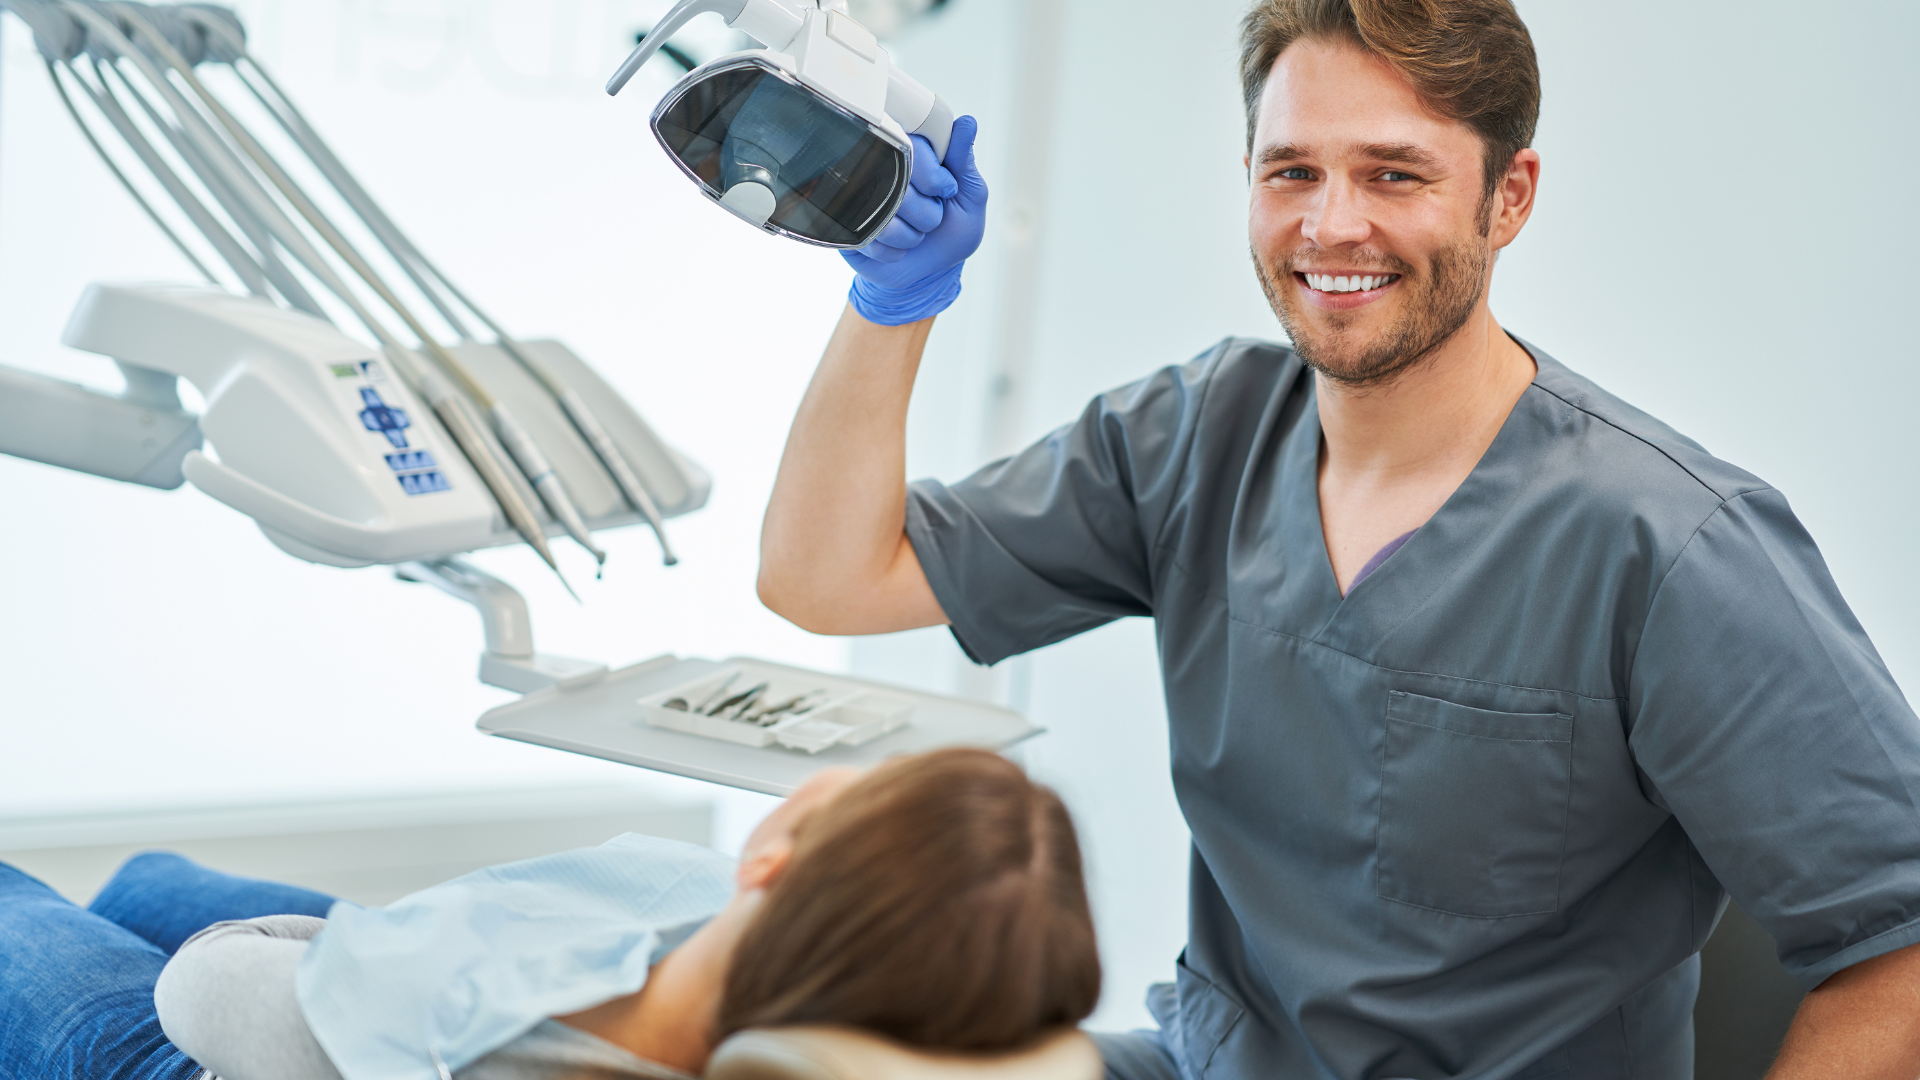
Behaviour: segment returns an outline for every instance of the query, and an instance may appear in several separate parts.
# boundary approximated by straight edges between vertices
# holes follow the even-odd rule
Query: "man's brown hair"
[[[1070,817],[1056,793],[1029,780],[1018,766],[984,750],[952,749],[893,760],[858,781],[801,824],[790,864],[768,891],[763,907],[743,936],[727,976],[718,1018],[721,1037],[743,1028],[792,1024],[841,1024],[861,1027],[920,1047],[955,1051],[1005,1050],[1028,1044],[1050,1029],[1078,1023],[1099,1000],[1100,968],[1077,842]]]
[[[1514,155],[1532,142],[1539,110],[1541,84],[1531,36],[1509,0],[1258,0],[1242,24],[1240,72],[1247,118],[1247,143],[1251,154],[1260,101],[1274,63],[1289,45],[1304,38],[1345,39],[1382,59],[1411,84],[1428,109],[1475,129],[1484,144],[1484,192],[1489,200],[1507,173]]]

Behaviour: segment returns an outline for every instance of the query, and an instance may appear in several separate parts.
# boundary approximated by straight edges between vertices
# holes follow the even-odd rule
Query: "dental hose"
[[[261,146],[203,85],[182,56],[145,20],[134,16],[128,20],[154,49],[177,72],[248,157],[343,261],[387,304],[421,343],[423,353],[461,386],[490,420],[499,439],[553,516],[602,565],[606,555],[593,541],[575,507],[536,443],[503,402],[498,401],[461,362],[443,347]],[[421,388],[442,420],[463,431],[456,439],[467,452],[471,443],[480,443],[481,454],[468,454],[515,529],[535,549],[573,595],[546,542],[543,529],[500,466],[448,388],[436,387],[437,380],[421,379]],[[343,285],[335,289],[351,305],[357,305]],[[384,342],[391,352],[397,343]],[[357,312],[366,321],[370,313]]]
[[[555,560],[536,516],[514,485],[506,469],[445,379],[416,367],[407,352],[270,203],[253,208],[278,241],[335,293],[373,333],[402,377],[426,399],[500,505],[509,522],[578,599]],[[135,12],[121,8],[119,12],[186,81],[265,174],[315,229],[421,337],[428,351],[452,360],[420,325],[290,180],[201,84],[172,45]],[[69,0],[62,6],[123,56],[131,60],[180,117],[206,123],[172,85],[113,23],[84,5]],[[245,198],[265,200],[265,194],[249,187],[253,180],[243,174],[227,178],[235,191]],[[219,165],[224,159],[213,157],[210,164]]]
[[[229,62],[241,80],[356,212],[427,297],[463,338],[469,335],[424,278],[430,277],[493,333],[502,349],[545,387],[604,466],[626,501],[644,518],[658,539],[666,566],[679,562],[668,538],[663,517],[643,482],[583,397],[486,314],[411,243],[333,153],[265,68],[254,59],[230,26],[211,22],[202,25],[223,38]],[[239,66],[240,59],[258,76],[273,100]],[[521,462],[533,477],[540,471]]]

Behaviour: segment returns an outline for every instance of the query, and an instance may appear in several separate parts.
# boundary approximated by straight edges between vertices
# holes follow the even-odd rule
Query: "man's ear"
[[[792,858],[793,850],[791,842],[786,840],[775,840],[757,849],[739,863],[736,873],[736,884],[739,891],[762,890],[770,887],[784,873]]]
[[[1516,153],[1493,201],[1492,218],[1489,227],[1493,247],[1496,251],[1513,242],[1529,219],[1535,204],[1540,175],[1541,159],[1537,151],[1526,147]]]

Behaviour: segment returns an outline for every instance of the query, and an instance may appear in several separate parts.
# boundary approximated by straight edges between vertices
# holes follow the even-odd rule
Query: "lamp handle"
[[[730,26],[747,6],[748,0],[681,0],[644,37],[621,64],[606,85],[606,94],[615,96],[639,70],[673,35],[696,16],[711,12],[722,14]]]

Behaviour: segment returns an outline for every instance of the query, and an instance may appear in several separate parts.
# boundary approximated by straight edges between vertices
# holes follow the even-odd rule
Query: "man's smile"
[[[1381,272],[1339,274],[1310,271],[1295,271],[1292,276],[1303,286],[1303,291],[1310,302],[1319,308],[1348,309],[1362,306],[1378,298],[1399,281],[1401,275]]]

